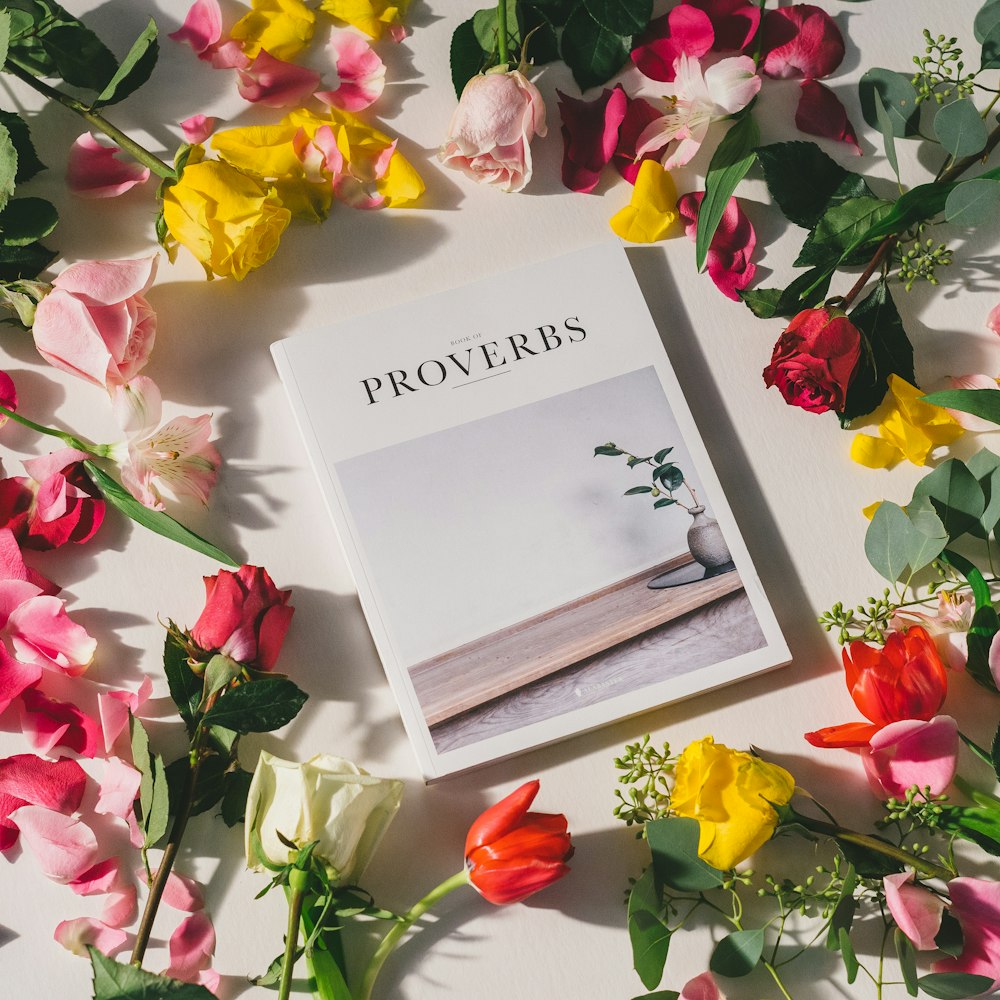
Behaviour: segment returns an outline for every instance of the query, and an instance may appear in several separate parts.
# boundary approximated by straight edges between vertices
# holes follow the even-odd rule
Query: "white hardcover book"
[[[788,651],[622,247],[608,243],[276,343],[272,353],[355,579],[361,603],[424,774],[431,779],[493,761],[787,663]]]

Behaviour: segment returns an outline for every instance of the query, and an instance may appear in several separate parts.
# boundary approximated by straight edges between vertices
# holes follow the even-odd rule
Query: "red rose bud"
[[[537,779],[525,784],[481,814],[469,829],[464,849],[469,881],[484,898],[495,904],[518,902],[562,877],[570,870],[565,863],[573,853],[566,817],[561,814],[534,813],[527,811],[538,792],[540,783]]]
[[[190,635],[200,648],[209,653],[220,653],[241,664],[260,670],[271,670],[276,662],[294,610],[288,603],[292,591],[277,590],[266,570],[260,567],[242,565],[236,573],[222,569],[217,576],[204,578],[206,590],[206,604]]]
[[[775,345],[770,365],[762,372],[766,386],[776,386],[787,403],[815,413],[843,410],[847,391],[860,357],[861,335],[846,315],[822,308],[804,310],[794,317]]]

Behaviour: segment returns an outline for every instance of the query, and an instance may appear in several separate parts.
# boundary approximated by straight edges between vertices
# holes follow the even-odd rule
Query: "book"
[[[359,598],[422,770],[427,780],[468,769],[781,665],[789,653],[622,247],[608,243],[275,343],[271,351],[358,589]]]

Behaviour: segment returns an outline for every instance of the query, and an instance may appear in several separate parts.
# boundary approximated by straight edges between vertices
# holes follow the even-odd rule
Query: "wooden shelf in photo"
[[[694,561],[688,552],[556,608],[425,660],[410,669],[410,677],[428,725],[435,725],[608,649],[744,588],[737,571],[672,589],[649,590],[646,583],[653,577]]]

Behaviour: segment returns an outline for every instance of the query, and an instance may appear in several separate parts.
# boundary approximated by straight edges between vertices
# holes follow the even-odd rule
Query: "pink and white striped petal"
[[[341,30],[332,32],[329,45],[334,63],[337,85],[329,89],[315,94],[318,99],[331,106],[351,112],[362,110],[372,105],[381,95],[385,86],[386,67],[374,50],[360,35],[348,30]]]
[[[39,806],[28,805],[16,810],[11,816],[20,830],[22,840],[37,860],[44,874],[58,882],[70,882],[78,878],[94,865],[98,852],[98,843],[93,831],[82,821]]]
[[[60,922],[54,930],[54,939],[73,954],[84,957],[88,955],[87,947],[92,946],[108,957],[113,957],[123,946],[128,938],[126,932],[117,928],[111,927],[97,919],[88,917],[80,917]]]
[[[272,108],[283,108],[301,105],[313,95],[320,84],[320,75],[313,70],[275,58],[262,48],[249,66],[238,70],[238,91],[246,101]]]
[[[117,145],[106,146],[100,143],[92,133],[84,133],[73,144],[69,153],[66,176],[70,190],[82,198],[104,198],[117,197],[139,184],[145,183],[150,177],[150,169],[132,160],[118,160],[117,155],[123,151]]]

